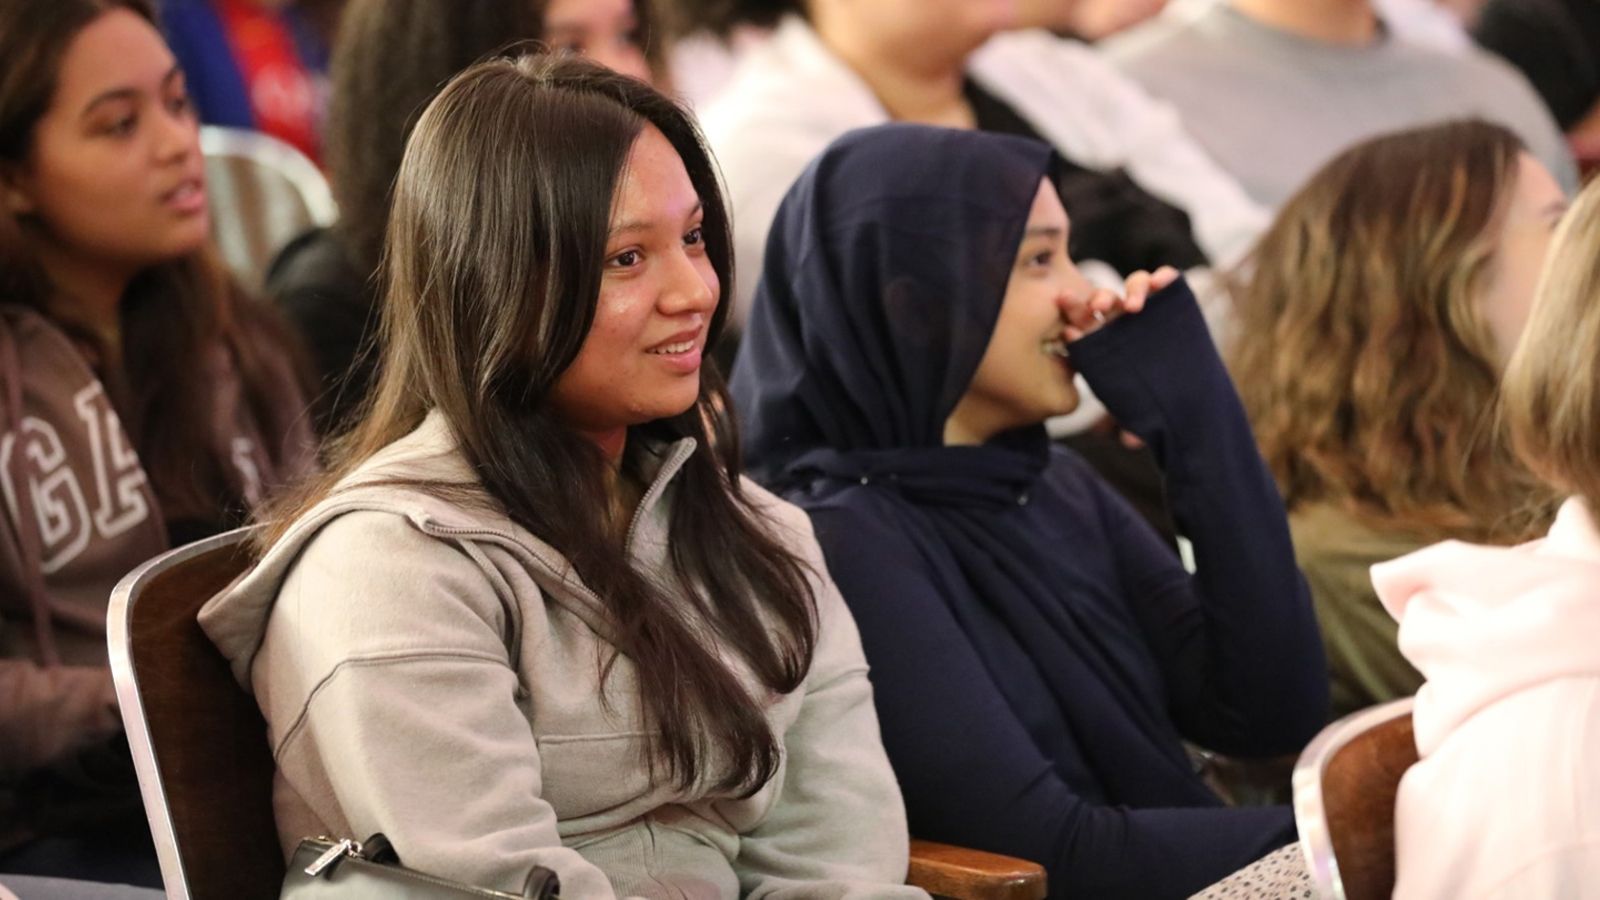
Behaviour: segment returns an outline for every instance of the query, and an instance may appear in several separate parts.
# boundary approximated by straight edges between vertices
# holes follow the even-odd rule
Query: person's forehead
[[[173,71],[176,61],[158,33],[150,23],[129,10],[117,9],[105,13],[85,27],[68,46],[57,76],[56,103],[77,107],[108,91],[130,89],[137,91],[153,91],[159,89]],[[66,112],[76,115],[78,108],[69,108]]]
[[[613,211],[614,228],[652,224],[657,219],[676,221],[692,213],[700,200],[681,158],[670,142],[653,126],[647,126],[635,141],[623,171]]]

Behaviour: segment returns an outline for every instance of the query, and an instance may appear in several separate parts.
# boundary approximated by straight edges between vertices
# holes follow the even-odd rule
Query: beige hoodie
[[[456,506],[416,490],[369,482],[393,476],[473,483],[444,419],[438,413],[362,467],[334,495],[303,517],[248,575],[203,608],[199,619],[263,709],[276,762],[275,810],[285,853],[306,835],[389,836],[407,866],[476,885],[519,891],[533,865],[556,870],[564,898],[925,897],[903,885],[909,844],[901,798],[881,745],[865,664],[854,623],[826,571],[804,514],[745,481],[744,486],[818,575],[819,638],[811,670],[800,691],[770,698],[767,714],[784,752],[776,777],[747,799],[716,794],[703,784],[684,791],[648,780],[642,761],[648,735],[638,718],[634,665],[622,657],[600,683],[608,627],[599,601],[573,574],[559,554],[499,513]],[[696,446],[687,440],[660,449],[659,468],[638,509],[629,544],[637,566],[664,571],[673,477]]]
[[[1383,603],[1400,622],[1399,647],[1427,680],[1416,696],[1414,727],[1420,759],[1401,781],[1396,810],[1397,898],[1600,898],[1600,534],[1581,500],[1566,502],[1545,539],[1509,549],[1445,542],[1373,568],[1373,582]]]

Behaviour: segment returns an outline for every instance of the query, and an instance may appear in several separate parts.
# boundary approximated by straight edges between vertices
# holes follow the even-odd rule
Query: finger
[[[1121,303],[1121,298],[1114,292],[1107,289],[1097,289],[1090,299],[1089,306],[1094,314],[1095,321],[1101,323],[1108,321],[1118,309]]]
[[[1126,430],[1121,430],[1118,435],[1120,443],[1126,448],[1132,450],[1142,449],[1146,445],[1138,436],[1131,432]]]
[[[1124,300],[1131,300],[1135,298],[1141,298],[1150,291],[1151,278],[1150,273],[1143,271],[1138,271],[1127,277],[1125,283]]]
[[[1084,329],[1071,325],[1067,325],[1063,331],[1063,335],[1066,341],[1070,343],[1080,339],[1087,333]]]
[[[1162,290],[1174,283],[1181,275],[1180,271],[1172,266],[1162,266],[1151,275],[1152,289],[1156,291]]]
[[[1075,327],[1081,331],[1092,328],[1095,323],[1094,314],[1087,299],[1077,296],[1058,301],[1058,308],[1062,313],[1067,325]]]

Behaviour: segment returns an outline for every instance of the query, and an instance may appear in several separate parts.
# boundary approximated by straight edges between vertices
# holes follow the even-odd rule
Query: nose
[[[198,124],[196,118],[186,111],[175,111],[164,108],[160,117],[160,130],[155,143],[155,152],[160,162],[174,162],[186,160],[192,154],[199,152]]]
[[[708,315],[715,310],[720,297],[720,282],[709,258],[702,254],[693,256],[686,248],[680,248],[670,259],[657,305],[661,314],[674,316],[689,313]]]
[[[1064,323],[1071,320],[1073,311],[1086,304],[1094,291],[1094,285],[1072,261],[1068,260],[1056,276],[1056,289],[1055,300],[1058,313]]]

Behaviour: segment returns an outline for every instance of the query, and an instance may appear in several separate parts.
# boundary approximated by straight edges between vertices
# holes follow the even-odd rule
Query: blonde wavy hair
[[[1582,497],[1592,512],[1600,511],[1600,183],[1597,179],[1582,192],[1558,230],[1541,277],[1529,323],[1508,365],[1503,388],[1504,416],[1511,442],[1519,459],[1541,479],[1564,492]]]
[[[1240,326],[1228,360],[1264,457],[1277,478],[1290,512],[1310,504],[1332,504],[1373,528],[1428,536],[1504,542],[1530,535],[1543,524],[1547,505],[1537,500],[1537,481],[1516,460],[1494,418],[1501,374],[1494,340],[1479,310],[1479,298],[1494,260],[1499,224],[1515,186],[1523,144],[1505,128],[1477,121],[1462,121],[1398,133],[1357,144],[1326,165],[1287,203],[1233,281]]]

